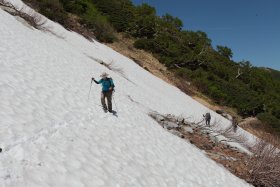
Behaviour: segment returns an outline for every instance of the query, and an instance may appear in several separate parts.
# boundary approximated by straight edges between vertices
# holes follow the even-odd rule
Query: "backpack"
[[[110,87],[114,86],[112,84],[112,78],[108,78],[107,81],[109,81],[110,85]]]
[[[211,119],[211,117],[210,113],[206,113],[205,118],[207,120]]]
[[[112,78],[107,78],[103,81],[109,82],[109,87],[112,87],[113,85],[113,92],[114,90],[114,84],[112,84]]]

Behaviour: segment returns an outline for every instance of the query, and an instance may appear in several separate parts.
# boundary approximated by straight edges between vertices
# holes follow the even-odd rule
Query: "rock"
[[[202,130],[200,131],[202,135],[206,135],[210,133],[206,130]]]
[[[224,113],[220,115],[224,116],[223,117],[229,120],[232,120],[232,116],[226,113]]]
[[[149,115],[153,118],[158,122],[164,121],[164,117],[156,112],[151,112]]]
[[[161,122],[159,121],[164,121],[164,117],[160,115],[156,115],[155,118],[156,116],[156,121]]]
[[[177,122],[177,118],[173,115],[170,114],[166,115],[167,122],[168,121],[175,123]]]
[[[239,150],[237,147],[231,146],[230,147],[231,149],[237,151]]]
[[[220,115],[226,118],[227,116],[227,114],[225,113],[223,113]]]
[[[145,66],[144,65],[144,69],[150,72],[149,68]]]
[[[178,124],[171,122],[165,122],[164,124],[164,128],[168,129],[168,130],[177,128],[180,126]]]
[[[220,114],[220,115],[229,120],[232,120],[232,116],[221,110],[216,110],[216,113]]]
[[[216,110],[216,113],[221,114],[225,113],[221,110]]]
[[[178,117],[177,120],[179,123],[184,123],[184,118],[182,117]]]
[[[210,135],[210,139],[216,146],[218,143],[219,142],[217,137],[211,136]]]
[[[233,117],[230,115],[228,113],[226,118],[231,121],[233,120]]]
[[[212,150],[214,148],[212,146],[208,144],[204,144],[203,147],[204,150]]]
[[[218,159],[221,157],[217,154],[213,153],[207,153],[207,155],[213,159],[219,160]]]
[[[194,132],[192,128],[187,126],[184,126],[183,129],[185,132],[189,132],[187,133],[193,134]]]

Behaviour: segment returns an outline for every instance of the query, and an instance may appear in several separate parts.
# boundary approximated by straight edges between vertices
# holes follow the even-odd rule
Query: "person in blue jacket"
[[[98,81],[96,81],[93,77],[92,80],[97,84],[101,84],[102,86],[101,99],[101,103],[103,108],[105,112],[109,111],[111,113],[113,112],[112,107],[112,96],[114,89],[115,86],[112,79],[113,78],[109,78],[107,73],[102,73],[100,77],[102,78]],[[106,97],[107,101],[108,107],[107,106],[105,100]]]

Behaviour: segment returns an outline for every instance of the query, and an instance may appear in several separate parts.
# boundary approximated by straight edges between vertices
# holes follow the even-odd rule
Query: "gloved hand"
[[[96,79],[92,77],[92,81],[94,81]]]

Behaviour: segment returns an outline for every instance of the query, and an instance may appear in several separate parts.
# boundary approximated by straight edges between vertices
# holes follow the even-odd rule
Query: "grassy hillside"
[[[226,46],[212,46],[211,41],[205,32],[201,31],[196,31],[184,30],[182,21],[178,18],[168,14],[161,16],[157,16],[155,8],[145,4],[138,6],[133,5],[130,0],[28,0],[24,0],[37,8],[41,13],[65,26],[66,28],[80,31],[72,24],[74,16],[79,26],[93,33],[97,39],[103,42],[114,42],[116,32],[123,32],[136,39],[134,46],[152,53],[162,63],[178,77],[191,81],[201,92],[207,95],[219,104],[236,108],[239,114],[244,117],[251,116],[256,116],[264,122],[268,124],[280,133],[280,72],[272,69],[255,67],[248,61],[235,62],[231,59],[233,54],[230,48]],[[85,36],[85,32],[79,32]]]

